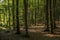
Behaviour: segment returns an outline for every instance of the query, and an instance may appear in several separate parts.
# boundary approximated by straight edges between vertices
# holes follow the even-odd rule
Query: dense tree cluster
[[[60,1],[58,0],[7,0],[9,1],[5,0],[3,1],[3,5],[1,2],[0,7],[0,26],[1,26],[7,29],[7,28],[11,30],[16,30],[16,33],[19,34],[21,33],[20,29],[21,31],[21,26],[25,26],[24,27],[26,34],[24,35],[29,37],[28,31],[28,27],[32,25],[38,26],[36,25],[41,24],[45,24],[45,30],[43,31],[49,31],[50,33],[54,33],[54,29],[57,28],[56,21],[59,21],[60,19],[60,13],[59,15],[60,11],[59,12],[60,8],[59,3]]]

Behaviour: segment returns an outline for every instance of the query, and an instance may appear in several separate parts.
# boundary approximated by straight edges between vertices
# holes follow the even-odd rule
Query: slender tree
[[[1,20],[1,12],[0,15],[0,26],[2,26],[1,23],[2,25]],[[1,9],[0,8],[0,10],[1,10]]]
[[[9,32],[10,32],[10,12],[9,4],[9,0],[8,1],[7,9],[8,11],[8,17],[9,19],[7,21],[8,28],[9,30],[6,31]]]
[[[36,0],[35,1],[35,26],[36,24],[36,15],[37,17],[36,10]]]
[[[9,15],[8,16],[9,16],[9,19],[8,19],[8,26],[9,26],[9,29],[11,29],[11,27],[10,27],[10,20],[12,20],[10,19],[11,13],[10,13],[10,6],[9,7],[10,3],[9,3],[9,0],[8,0],[8,11],[9,13],[8,13]],[[9,31],[10,31],[10,30]]]
[[[25,30],[26,32],[25,37],[29,37],[28,30],[28,26],[27,19],[27,15],[28,11],[27,13],[28,7],[28,0],[25,0],[23,1],[24,5],[24,14],[25,26]]]
[[[50,1],[50,23],[51,29],[51,33],[55,33],[53,31],[54,28],[52,27],[54,26],[53,23],[53,1],[52,0],[48,0]]]
[[[8,17],[9,15],[9,19],[8,22],[9,20],[8,24],[10,27],[10,11],[9,4],[9,0],[8,1],[8,15],[9,13]]]
[[[53,0],[53,20],[54,28],[56,28],[55,18],[56,12],[56,0]]]
[[[45,5],[46,9],[45,20],[46,29],[43,31],[49,31],[49,17],[48,6],[48,1],[50,0],[46,0],[46,7]]]
[[[15,30],[15,22],[16,24],[15,19],[15,15],[14,11],[15,13],[14,7],[15,9],[14,4],[14,0],[12,0],[12,13],[13,25],[13,30]]]
[[[33,19],[34,15],[33,10],[31,16],[32,14],[32,19],[31,22],[33,26],[34,23],[34,17]],[[32,7],[34,5],[33,2],[33,0],[32,1]]]
[[[17,32],[15,33],[20,34],[20,30],[19,21],[19,9],[18,11],[19,7],[18,9],[19,4],[19,0],[16,0],[16,24]]]

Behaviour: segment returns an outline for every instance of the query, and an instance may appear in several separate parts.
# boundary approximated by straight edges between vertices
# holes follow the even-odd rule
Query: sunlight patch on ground
[[[44,36],[51,37],[60,37],[60,35],[49,34],[45,34]]]
[[[0,27],[0,29],[5,30],[7,29],[3,27]]]
[[[52,34],[46,34],[43,36],[54,37],[54,35]]]

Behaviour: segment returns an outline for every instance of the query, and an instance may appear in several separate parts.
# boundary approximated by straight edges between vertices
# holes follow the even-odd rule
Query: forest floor
[[[23,31],[20,32],[22,33],[18,35],[17,33],[16,35],[14,31],[11,31],[8,33],[4,31],[1,31],[0,34],[0,40],[60,40],[60,32],[57,32],[57,34],[50,34],[47,32],[42,31],[45,29],[41,27],[40,28],[36,28],[32,29],[34,28],[31,29],[30,27],[29,32],[30,37],[29,38],[25,37],[22,36],[26,33]],[[60,31],[60,29],[56,29],[59,31]],[[56,33],[56,30],[55,31]]]

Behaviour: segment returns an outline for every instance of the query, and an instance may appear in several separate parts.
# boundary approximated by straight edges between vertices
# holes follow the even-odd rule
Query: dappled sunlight
[[[60,40],[60,7],[59,4],[60,6],[60,1],[58,0],[0,0],[0,40]]]
[[[0,27],[1,30],[6,30],[6,28],[2,27]]]
[[[52,34],[44,34],[44,36],[51,37],[60,37],[60,35]]]
[[[5,0],[0,0],[0,4],[1,3]]]
[[[43,36],[51,37],[55,37],[55,35],[51,34],[46,34]]]

